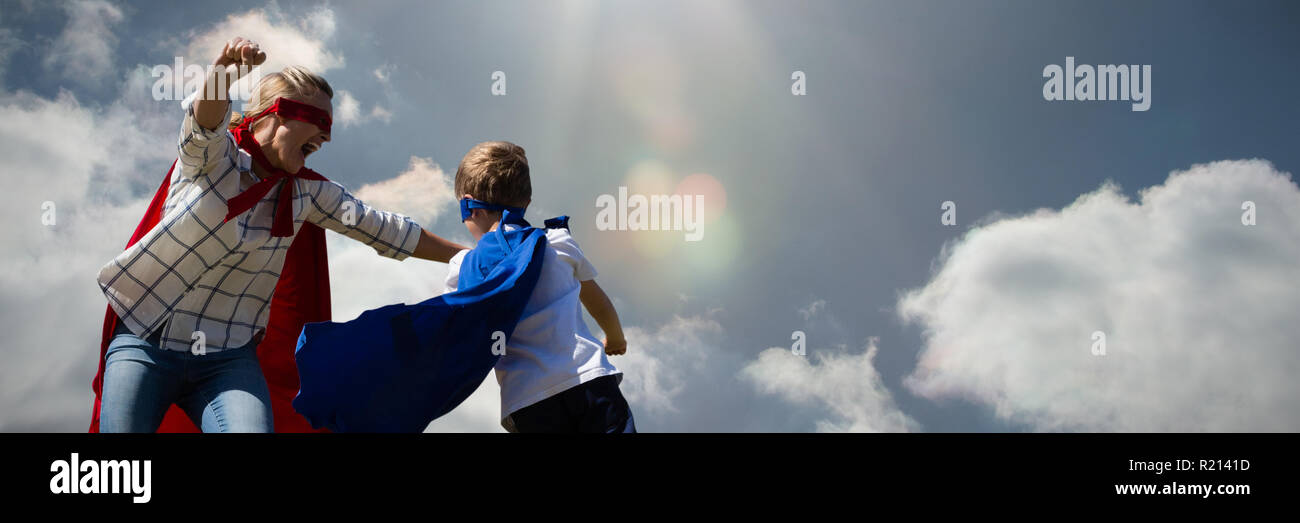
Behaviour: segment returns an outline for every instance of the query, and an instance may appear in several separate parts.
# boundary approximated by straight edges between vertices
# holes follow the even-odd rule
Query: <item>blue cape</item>
[[[316,428],[324,427],[335,432],[422,432],[430,422],[455,408],[480,385],[500,357],[492,351],[495,331],[510,337],[538,280],[547,245],[545,230],[529,226],[520,212],[505,211],[499,230],[485,234],[461,264],[457,290],[413,305],[397,304],[366,311],[353,321],[310,323],[304,326],[295,352],[301,387],[292,405]],[[546,221],[546,228],[567,228],[567,216]],[[522,227],[505,232],[504,222],[518,224]]]

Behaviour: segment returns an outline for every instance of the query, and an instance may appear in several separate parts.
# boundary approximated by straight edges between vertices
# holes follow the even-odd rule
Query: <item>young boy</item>
[[[511,336],[506,342],[506,350],[494,367],[501,390],[501,425],[510,432],[635,432],[632,414],[618,387],[623,375],[605,356],[626,353],[626,342],[613,303],[594,280],[596,272],[566,228],[548,229],[546,236],[548,243],[538,281]],[[515,228],[515,224],[502,224],[502,208],[512,208],[522,212],[531,202],[531,183],[525,150],[514,143],[498,141],[477,144],[467,153],[458,168],[454,182],[456,194],[475,203],[464,224],[477,241],[498,227]],[[445,292],[456,291],[461,264],[469,250],[462,250],[450,260]],[[582,317],[581,305],[585,307],[607,336],[603,348],[590,332]]]

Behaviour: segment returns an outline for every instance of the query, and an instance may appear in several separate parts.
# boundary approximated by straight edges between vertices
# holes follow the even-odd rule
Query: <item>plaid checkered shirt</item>
[[[293,237],[272,237],[271,230],[278,196],[288,182],[296,185],[292,205],[295,236],[303,223],[307,221],[367,244],[384,256],[400,260],[412,254],[423,229],[405,215],[375,210],[351,195],[343,186],[333,182],[292,178],[274,187],[253,208],[224,223],[228,200],[258,181],[251,168],[252,158],[237,146],[228,128],[230,115],[214,130],[203,129],[193,118],[193,96],[185,102],[185,115],[178,141],[179,156],[170,183],[161,221],[136,243],[102,267],[97,280],[114,311],[134,334],[147,338],[160,330],[162,348],[188,352],[201,331],[207,352],[242,347],[262,334],[268,321],[271,299]]]

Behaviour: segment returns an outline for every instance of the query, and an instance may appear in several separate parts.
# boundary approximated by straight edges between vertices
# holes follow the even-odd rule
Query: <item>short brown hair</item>
[[[491,204],[524,207],[531,201],[531,184],[527,159],[523,148],[513,143],[502,141],[492,141],[477,144],[465,155],[457,170],[454,183],[457,198],[470,193],[475,199]]]

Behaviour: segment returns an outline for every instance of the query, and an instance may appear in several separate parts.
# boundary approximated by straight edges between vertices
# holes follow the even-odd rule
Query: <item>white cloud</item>
[[[790,346],[765,349],[755,359],[745,362],[738,375],[753,389],[780,398],[788,407],[792,405],[799,410],[808,411],[808,406],[816,406],[822,411],[813,415],[812,424],[818,432],[909,432],[919,430],[919,424],[899,410],[874,365],[878,340],[871,337],[864,351],[855,355],[843,341],[849,334],[837,317],[828,311],[826,300],[816,299],[808,305],[795,311],[802,320],[798,331],[791,333]],[[802,343],[804,355],[795,354],[793,343]]]
[[[775,347],[763,351],[757,358],[742,369],[742,375],[763,392],[777,395],[796,405],[817,405],[834,414],[833,418],[816,421],[816,427],[819,432],[909,432],[918,430],[920,425],[898,409],[875,367],[873,362],[878,350],[874,338],[862,354],[851,354],[841,351],[808,351],[806,356],[795,355],[789,348]]]
[[[267,55],[267,61],[242,81],[250,86],[266,72],[276,72],[289,65],[303,66],[320,75],[345,65],[344,55],[329,48],[336,29],[333,11],[327,7],[319,7],[300,17],[292,17],[283,13],[273,5],[265,9],[256,9],[231,15],[211,28],[189,39],[184,56],[186,63],[210,65],[229,40],[237,36],[255,41]],[[244,86],[239,90],[249,92],[248,87]]]
[[[907,292],[897,303],[902,317],[923,326],[925,345],[915,371],[904,383],[926,398],[964,397],[993,406],[999,416],[1041,430],[1136,431],[1300,431],[1300,400],[1294,378],[1300,370],[1300,323],[1294,320],[1300,308],[1300,228],[1300,191],[1290,178],[1262,160],[1218,162],[1171,174],[1164,184],[1145,189],[1133,203],[1109,183],[1060,211],[1046,210],[981,225],[944,250],[938,271],[924,287]],[[1257,226],[1242,225],[1243,201],[1257,205]],[[1106,333],[1106,356],[1092,356],[1093,331]]]
[[[363,112],[361,105],[352,93],[346,90],[336,90],[335,95],[336,105],[334,114],[335,120],[343,127],[348,127],[372,120],[376,120],[388,123],[391,119],[392,113],[384,107],[377,105],[373,106],[369,112]]]
[[[876,352],[874,340],[863,354],[852,355],[842,348],[808,350],[809,358],[793,355],[789,348],[771,348],[754,356],[725,346],[731,336],[715,318],[724,312],[718,309],[697,315],[676,317],[654,328],[627,327],[628,354],[611,359],[626,374],[620,388],[632,406],[639,429],[677,431],[796,431],[814,429],[822,431],[893,432],[919,430],[919,425],[897,408],[872,363]],[[753,395],[754,390],[766,392],[770,399]],[[810,412],[809,405],[819,406],[821,412]],[[819,328],[819,334],[832,330]]]
[[[826,307],[826,300],[819,299],[814,301],[807,306],[798,310],[799,315],[806,321],[820,313]]]
[[[348,127],[357,122],[360,118],[360,104],[354,96],[349,91],[343,90],[336,90],[335,97],[337,99],[334,114],[334,118],[343,127]]]
[[[300,20],[298,24],[306,35],[317,40],[326,40],[332,37],[336,30],[336,23],[333,11],[327,5],[321,5],[312,9]]]
[[[490,372],[476,391],[460,405],[452,411],[430,423],[424,432],[437,433],[502,433],[507,432],[500,426],[500,390],[494,372]]]
[[[0,206],[0,231],[9,247],[0,256],[0,325],[7,333],[2,350],[7,363],[0,368],[0,430],[85,430],[89,421],[90,385],[97,363],[99,329],[107,303],[93,280],[100,266],[124,245],[166,169],[167,140],[144,131],[153,127],[148,112],[128,109],[121,102],[101,111],[84,107],[66,91],[53,100],[23,93],[0,95],[0,143],[6,144],[0,174],[6,182],[7,205]],[[53,202],[55,225],[46,227],[41,220],[42,204]],[[150,180],[149,195],[131,191],[132,181]]]
[[[377,204],[383,209],[402,213],[413,218],[422,225],[431,226],[443,215],[457,209],[452,177],[429,158],[411,156],[407,169],[394,178],[363,186],[354,193],[365,202]]]
[[[388,124],[391,120],[392,114],[390,110],[378,105],[374,105],[369,114],[369,119],[378,120]]]
[[[706,370],[706,366],[719,350],[719,341],[723,333],[721,325],[707,316],[676,317],[655,329],[628,327],[624,329],[628,344],[628,353],[610,359],[625,374],[620,389],[632,406],[634,417],[639,415],[646,419],[680,415],[683,406],[689,409],[692,404],[689,398],[683,397],[694,376]],[[713,366],[708,370],[715,370],[721,367]]]
[[[389,84],[393,70],[395,69],[395,66],[391,64],[385,64],[375,69],[374,69],[372,73],[376,80],[385,85]]]
[[[115,72],[120,61],[116,56],[117,39],[111,30],[124,19],[122,11],[110,2],[99,0],[76,0],[65,3],[63,7],[68,17],[68,22],[45,57],[44,64],[48,69],[58,69],[63,76],[84,85],[88,85],[108,79]]]

